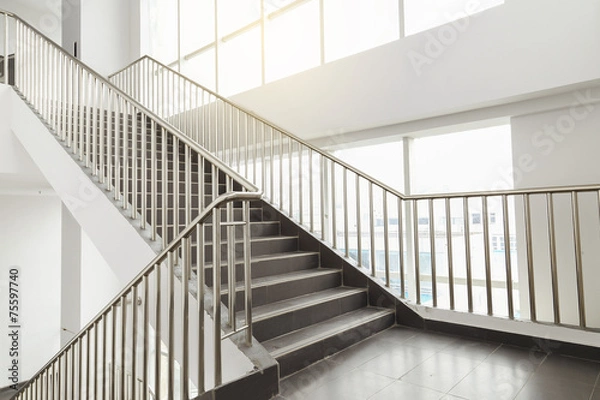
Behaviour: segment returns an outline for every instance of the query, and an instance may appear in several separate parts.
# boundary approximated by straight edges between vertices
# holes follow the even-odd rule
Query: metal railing
[[[366,269],[402,298],[430,306],[516,319],[528,320],[588,328],[600,328],[597,306],[600,302],[593,285],[600,283],[600,275],[595,270],[593,257],[585,256],[600,245],[595,242],[600,230],[600,223],[581,226],[581,216],[597,215],[599,186],[417,196],[407,196],[215,93],[146,55],[110,77],[111,81],[210,151],[263,190],[269,201],[331,246]],[[596,196],[595,205],[589,205],[588,196]],[[585,197],[586,206],[581,209],[581,197]],[[537,215],[544,206],[545,215]]]
[[[208,386],[205,379],[212,367],[214,388],[222,383],[221,340],[245,331],[246,346],[252,343],[250,274],[249,211],[250,201],[262,198],[262,192],[231,168],[81,62],[71,56],[18,16],[0,10],[2,55],[13,58],[14,70],[10,73],[14,88],[46,124],[48,128],[89,174],[95,177],[140,228],[149,230],[152,240],[161,240],[164,249],[140,275],[27,384],[16,397],[22,399],[75,398],[146,399],[154,392],[160,399],[163,392],[172,399],[178,387],[177,398],[189,399],[191,381],[199,394]],[[212,313],[214,332],[214,354],[212,363],[206,363],[204,349],[205,326],[210,319],[204,316],[205,308]],[[140,392],[137,384],[125,385],[124,372],[118,378],[117,370],[131,372],[145,389]],[[221,317],[221,299],[229,305],[228,316]],[[236,310],[245,310],[243,327],[236,317]],[[207,291],[205,276],[213,276],[212,289]],[[174,376],[176,362],[181,366],[181,379]],[[164,364],[158,355],[165,352],[170,356]],[[238,296],[244,296],[243,304],[235,305]],[[8,63],[4,63],[4,77],[8,76]],[[222,297],[221,286],[227,287]]]
[[[249,212],[248,201],[261,198],[259,193],[227,193],[216,199],[187,227],[91,322],[27,383],[14,399],[81,399],[85,398],[104,399],[151,399],[156,393],[158,397],[189,399],[191,379],[200,393],[204,392],[207,370],[205,349],[206,331],[205,303],[212,308],[214,344],[214,386],[222,383],[221,341],[243,330],[248,346],[252,341],[251,312],[252,302],[250,280],[246,279],[244,288],[237,288],[238,293],[243,289],[245,315],[244,326],[236,326],[236,317],[228,321],[230,328],[223,336],[221,329],[221,271],[214,266],[221,265],[222,249],[218,246],[212,246],[213,293],[205,289],[206,266],[196,267],[195,260],[204,260],[204,246],[191,247],[194,242],[203,242],[207,225],[211,228],[213,238],[219,242],[222,227],[243,226],[243,243],[249,246]],[[221,224],[221,208],[234,201],[244,200],[242,221],[231,221]],[[245,252],[241,259],[246,277],[250,274],[249,253]],[[241,260],[224,257],[229,266]],[[137,379],[141,384],[132,384],[127,374]],[[176,364],[180,367],[181,376],[175,377]],[[162,360],[165,346],[168,354],[167,360]],[[180,353],[183,357],[177,363],[175,353]],[[236,269],[230,267],[227,272],[232,273]],[[197,376],[190,376],[193,370]]]

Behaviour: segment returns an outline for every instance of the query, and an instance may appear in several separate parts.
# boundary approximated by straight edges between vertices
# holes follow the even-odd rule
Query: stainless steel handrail
[[[205,319],[205,295],[211,303],[214,322],[214,388],[222,384],[222,366],[221,341],[237,333],[244,333],[246,346],[252,343],[252,308],[250,254],[250,201],[261,199],[263,194],[257,187],[203,148],[85,65],[65,52],[61,48],[15,14],[0,12],[6,20],[4,43],[8,54],[9,35],[14,39],[15,69],[14,88],[38,114],[65,148],[109,190],[124,210],[131,209],[131,218],[140,221],[140,228],[145,229],[150,225],[152,241],[162,236],[164,250],[91,322],[54,357],[14,398],[56,398],[62,389],[67,398],[83,397],[124,398],[125,394],[132,397],[148,399],[151,365],[155,366],[153,393],[161,393],[161,347],[166,346],[168,356],[167,391],[169,398],[173,398],[176,388],[174,372],[177,361],[181,365],[180,398],[189,397],[192,360],[190,349],[197,345],[196,381],[199,394],[206,390]],[[235,277],[236,263],[244,268],[243,286],[244,304],[239,307],[245,314],[243,326],[238,326],[237,315],[231,311],[227,319],[221,316],[221,286],[229,282],[221,283],[221,260],[225,261],[229,277]],[[212,300],[205,290],[205,270],[213,265]],[[235,252],[236,226],[242,228],[243,242],[241,257]],[[125,370],[143,381],[142,389],[135,384],[126,388]],[[195,282],[197,311],[192,309],[190,281]],[[235,308],[236,290],[227,292],[225,300]],[[221,256],[221,238],[229,251],[226,257]],[[212,239],[205,240],[210,216]],[[182,347],[182,358],[175,360],[175,351]],[[222,335],[222,319],[226,319],[226,334]],[[162,343],[161,332],[165,332],[168,342]],[[154,348],[155,358],[151,360],[149,348]],[[143,308],[138,310],[138,299],[143,299]],[[241,213],[233,213],[241,201]],[[197,325],[189,326],[195,318]]]
[[[340,159],[318,148],[286,130],[248,110],[229,99],[220,95],[167,66],[149,55],[146,55],[131,63],[127,66],[109,76],[109,81],[121,73],[126,71],[135,65],[146,59],[152,61],[171,73],[193,85],[197,86],[206,92],[223,102],[230,105],[235,108],[241,110],[249,116],[294,140],[295,141],[350,171],[368,180],[374,184],[383,188],[387,191],[403,199],[407,197],[399,191],[380,181],[363,173],[363,172]]]
[[[600,185],[566,186],[555,186],[535,188],[493,191],[482,191],[442,193],[407,195],[402,193],[396,189],[369,175],[357,168],[306,141],[238,104],[230,99],[220,95],[152,57],[147,54],[108,76],[109,81],[146,59],[149,60],[183,80],[192,85],[199,87],[205,92],[225,103],[233,107],[242,111],[249,116],[292,139],[303,146],[308,148],[347,170],[357,175],[361,178],[404,200],[438,199],[445,198],[514,195],[518,194],[555,192],[554,193],[586,190],[595,190],[600,189]],[[179,130],[183,136],[188,136],[180,130]],[[163,116],[160,120],[165,120]]]
[[[562,323],[564,310],[560,310],[557,255],[566,251],[576,254],[572,263],[576,276],[577,308],[569,318],[580,328],[589,328],[590,306],[585,304],[586,273],[582,242],[590,239],[579,221],[581,212],[595,212],[583,206],[580,194],[600,193],[600,185],[564,186],[499,191],[405,195],[372,177],[197,83],[149,56],[145,56],[109,77],[118,85],[176,126],[263,189],[269,201],[375,277],[379,278],[402,298],[421,304],[517,319],[540,321],[542,299],[535,286],[537,275],[545,273],[543,249],[533,238],[544,234],[549,238],[552,284],[552,313],[543,317],[546,322]],[[556,232],[562,228],[554,223],[554,218],[563,225],[567,216],[572,230],[572,242],[556,241]],[[546,213],[539,216],[538,198],[547,198]],[[466,281],[466,300],[461,302],[461,282]],[[569,209],[558,200],[563,196],[571,198]],[[526,275],[518,274],[518,264],[526,264]],[[498,292],[497,280],[505,281],[503,292]],[[520,251],[528,253],[522,259],[513,259]],[[474,284],[482,279],[486,282],[483,289]],[[428,253],[430,258],[421,260],[422,253]],[[421,273],[429,267],[432,273]]]
[[[81,341],[82,338],[97,327],[99,322],[104,320],[115,308],[123,306],[123,299],[128,297],[132,292],[134,287],[141,285],[161,264],[169,261],[173,254],[182,247],[182,243],[203,228],[203,224],[211,217],[216,215],[215,211],[234,201],[241,201],[248,202],[254,200],[260,200],[263,192],[231,192],[221,195],[216,199],[197,217],[163,250],[123,289],[74,337],[64,345],[54,358],[48,362],[30,379],[29,383],[21,388],[14,398],[20,398],[19,395],[24,392],[46,371],[56,363],[59,358]],[[242,329],[246,329],[246,343],[250,346],[252,338],[251,316],[246,315],[247,323]],[[212,311],[216,329],[221,332],[221,313]],[[203,286],[199,286],[196,295],[199,301],[206,295]],[[220,333],[215,339],[215,348],[220,348],[222,337]],[[219,225],[213,224],[213,231],[219,230]],[[219,301],[213,301],[213,306],[218,308]],[[249,219],[245,219],[245,224],[249,224]],[[135,307],[137,302],[130,302]],[[250,234],[246,231],[245,238]],[[187,262],[192,262],[188,257]],[[182,269],[187,267],[182,265]]]
[[[255,191],[259,189],[250,182],[197,143],[190,139],[178,129],[157,115],[151,110],[140,103],[127,93],[111,83],[109,79],[106,78],[85,63],[68,53],[40,31],[18,16],[10,12],[4,11],[0,9],[0,13],[11,17],[20,22],[38,35],[46,40],[49,45],[60,51],[63,56],[84,68],[99,81],[109,86],[120,96],[133,103],[149,117],[169,129],[169,131],[181,141],[195,151],[201,154],[212,164],[217,165],[220,169],[236,179],[240,183],[248,190]]]

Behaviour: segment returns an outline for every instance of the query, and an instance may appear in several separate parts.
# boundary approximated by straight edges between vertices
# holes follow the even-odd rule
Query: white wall
[[[139,0],[124,1],[120,0],[88,0],[81,3],[81,60],[102,75],[107,76],[126,66],[140,56],[140,25]]]
[[[81,298],[81,327],[87,325],[119,292],[123,287],[117,277],[86,233],[82,230],[81,235]]]
[[[7,11],[13,12],[57,43],[61,44],[62,31],[61,27],[62,21],[62,17],[61,0],[0,0],[0,9]]]
[[[20,343],[21,351],[19,355],[21,380],[27,379],[41,367],[58,351],[60,344],[60,269],[61,265],[60,222],[61,208],[60,199],[55,196],[0,196],[0,243],[2,247],[0,253],[0,289],[3,310],[2,315],[3,329],[7,329],[7,300],[8,270],[13,266],[20,268]],[[0,368],[6,372],[10,361],[7,353],[9,346],[7,334],[1,334],[0,345],[4,352],[0,360]],[[7,374],[0,375],[0,387],[8,386]]]
[[[72,55],[79,56],[79,49],[77,49],[77,54],[75,54],[75,47],[81,45],[81,4],[80,0],[62,0],[63,13],[62,14],[62,41],[61,43],[64,49]]]
[[[595,0],[579,0],[576,5],[559,0],[507,1],[505,5],[488,10],[468,20],[468,26],[461,32],[451,24],[399,40],[382,46],[299,74],[235,96],[234,100],[302,137],[310,138],[417,120],[520,100],[540,95],[565,86],[600,78],[600,26],[597,22],[600,15],[600,3]],[[413,60],[420,55],[427,63],[413,67]],[[438,35],[448,35],[450,39],[439,45]]]

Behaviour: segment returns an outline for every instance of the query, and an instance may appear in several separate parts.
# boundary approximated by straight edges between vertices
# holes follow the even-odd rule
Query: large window
[[[212,0],[208,1],[188,0],[180,0],[181,14],[181,32],[183,33],[181,39],[181,55],[185,56],[214,42],[215,36],[214,2]],[[170,59],[168,62],[174,61]]]
[[[436,136],[415,139],[413,154],[413,193],[430,193],[509,189],[513,187],[511,136],[510,125],[502,125],[451,134]]]
[[[399,8],[398,0],[374,0],[369,1],[359,0],[324,0],[324,19],[325,61],[327,62],[348,56],[398,39],[400,35],[399,28]]]
[[[248,25],[259,20],[261,15],[261,7],[260,0],[218,0],[217,4],[218,28],[219,36],[225,36],[243,28]]]
[[[220,48],[219,69],[219,89],[222,94],[227,95],[235,94],[254,87],[261,85],[261,52],[260,29],[256,27],[233,38],[222,43]]]
[[[275,17],[269,17],[266,24],[265,52],[266,56],[266,81],[272,81],[320,65],[319,4],[319,0],[310,0],[294,9]]]
[[[185,60],[181,65],[181,72],[191,79],[214,91],[216,90],[216,71],[215,48],[213,47],[206,50],[200,54],[196,55],[188,60]]]
[[[503,4],[504,0],[261,0],[142,0],[144,7],[145,35],[149,53],[160,61],[189,75],[203,85],[226,95],[232,95],[369,49],[430,28]]]

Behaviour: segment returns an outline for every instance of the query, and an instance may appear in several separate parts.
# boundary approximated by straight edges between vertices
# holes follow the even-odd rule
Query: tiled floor
[[[600,400],[600,363],[539,352],[532,349],[512,347],[496,343],[490,343],[399,327],[395,327],[358,344],[289,377],[282,381],[279,400],[338,400],[386,400],[390,399],[427,400],[447,399],[490,400],[512,399],[521,400]]]

